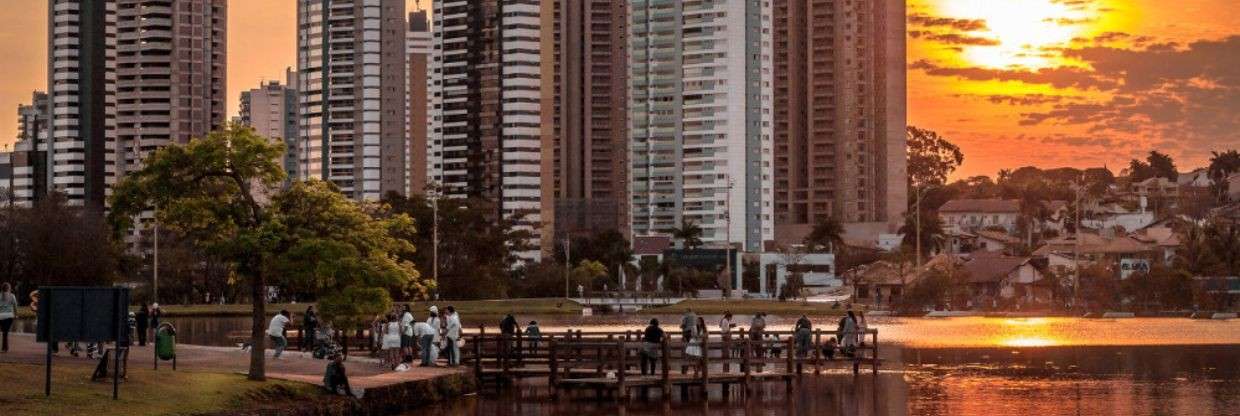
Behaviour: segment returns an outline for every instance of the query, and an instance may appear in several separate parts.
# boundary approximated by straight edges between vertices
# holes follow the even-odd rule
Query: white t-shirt
[[[461,324],[459,317],[459,315],[454,313],[450,316],[446,322],[445,336],[450,339],[455,340],[460,338]]]
[[[731,321],[727,318],[722,318],[719,324],[721,333],[729,333],[731,329]]]
[[[277,314],[270,322],[269,327],[267,332],[269,336],[274,336],[278,337],[283,336],[283,332],[285,327],[290,321],[290,319],[281,314]]]
[[[425,322],[418,322],[413,325],[413,333],[415,337],[422,337],[428,335],[434,335],[434,330]]]
[[[404,312],[401,319],[401,328],[403,328],[403,335],[408,336],[414,336],[414,329],[412,325],[414,320],[413,315],[409,312]]]

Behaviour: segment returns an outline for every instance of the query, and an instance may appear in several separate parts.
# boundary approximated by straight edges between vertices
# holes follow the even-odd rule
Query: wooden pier
[[[572,331],[542,334],[538,339],[532,339],[519,332],[512,335],[496,334],[481,326],[476,333],[464,335],[467,343],[463,356],[464,362],[472,366],[475,376],[482,385],[507,385],[523,378],[545,378],[554,395],[576,391],[593,391],[601,397],[605,393],[617,399],[628,399],[635,390],[644,398],[652,388],[669,398],[676,388],[686,398],[692,389],[704,389],[711,385],[719,385],[726,396],[734,386],[746,394],[758,383],[782,382],[791,391],[803,376],[820,374],[834,368],[850,368],[855,376],[864,366],[877,375],[879,365],[877,329],[869,329],[858,333],[861,343],[848,355],[835,347],[833,357],[827,355],[830,338],[840,339],[836,331],[813,330],[808,341],[799,345],[792,331],[770,331],[760,340],[751,340],[743,329],[727,333],[711,332],[702,346],[701,357],[685,354],[686,344],[679,333],[667,332],[662,343],[647,346],[641,339],[641,331],[597,332]],[[644,374],[641,362],[643,354],[651,358],[655,365]]]

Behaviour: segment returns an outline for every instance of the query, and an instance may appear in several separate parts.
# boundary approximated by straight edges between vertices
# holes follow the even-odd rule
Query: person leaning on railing
[[[655,374],[657,363],[660,357],[662,343],[666,340],[664,332],[659,326],[659,321],[656,319],[651,319],[649,325],[644,331],[642,348],[640,356],[640,367],[642,375],[651,374]],[[646,371],[649,365],[649,373]]]

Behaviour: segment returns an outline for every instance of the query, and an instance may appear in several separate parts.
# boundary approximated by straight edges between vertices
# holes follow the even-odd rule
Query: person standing
[[[150,310],[146,302],[142,302],[135,315],[135,323],[138,341],[138,346],[146,346],[148,337],[148,330],[150,322]]]
[[[519,324],[513,315],[509,313],[501,321],[499,326],[501,334],[501,347],[504,355],[511,355],[513,352],[513,347],[515,344],[516,331]]]
[[[656,368],[658,360],[661,355],[661,349],[665,334],[663,330],[659,327],[659,321],[656,319],[651,319],[643,334],[643,342],[640,359],[640,369],[642,375],[656,374]]]
[[[454,307],[450,305],[446,307],[445,338],[445,349],[448,355],[448,366],[453,367],[460,365],[460,354],[458,342],[461,335],[461,322],[459,316]]]
[[[150,313],[151,318],[150,321],[150,328],[157,331],[159,327],[162,314],[162,309],[156,301],[152,306]]]
[[[10,284],[8,282],[0,284],[0,352],[8,353],[9,349],[9,332],[10,332],[16,317],[17,307],[17,300],[12,291]]]
[[[407,357],[412,357],[415,341],[413,324],[415,319],[408,304],[406,304],[403,309],[400,320],[401,334],[401,340],[400,351],[402,362]]]
[[[284,335],[285,328],[291,321],[290,316],[292,315],[286,310],[281,310],[280,313],[273,317],[269,324],[267,332],[269,339],[273,342],[274,350],[273,359],[279,359],[287,345],[287,340]]]
[[[422,366],[435,367],[435,361],[438,357],[437,345],[440,343],[440,335],[441,321],[438,314],[438,309],[435,305],[429,308],[429,317],[424,323],[425,325],[420,336],[422,349]]]
[[[393,368],[399,364],[401,344],[401,325],[399,319],[395,313],[389,313],[387,320],[384,326],[384,333],[381,347],[384,353],[384,364],[391,368]]]
[[[729,311],[725,311],[724,315],[719,324],[721,335],[724,339],[730,338],[731,331],[736,325],[733,321],[733,314]]]
[[[537,353],[541,339],[541,331],[536,321],[530,321],[525,330],[525,336],[529,339],[530,347],[530,351],[533,353]]]
[[[685,342],[689,342],[693,337],[693,333],[698,319],[694,311],[690,308],[684,313],[680,327],[682,331],[682,337]]]
[[[837,331],[841,339],[841,351],[844,355],[853,356],[857,344],[856,342],[857,338],[855,333],[857,328],[856,314],[851,310],[848,310],[846,316],[841,319]]]
[[[808,354],[810,350],[810,346],[812,335],[812,324],[806,315],[802,315],[795,323],[794,336],[796,347],[796,354],[798,358],[805,358]]]
[[[316,339],[319,322],[313,305],[309,305],[303,315],[303,319],[302,323],[303,327],[302,336],[302,343],[301,347],[303,351],[308,350],[313,350],[316,344]]]

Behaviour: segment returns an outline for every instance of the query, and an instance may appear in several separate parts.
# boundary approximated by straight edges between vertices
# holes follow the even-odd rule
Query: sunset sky
[[[1182,171],[1203,165],[1211,151],[1240,146],[1240,9],[1233,0],[909,0],[908,123],[940,132],[962,147],[967,159],[955,177],[995,173],[998,169],[1032,165],[1044,167],[1107,165],[1117,172],[1128,160],[1156,148],[1174,155]],[[295,65],[295,2],[291,0],[232,0],[229,15],[229,111],[235,115],[238,94],[265,79],[281,79],[285,67]],[[29,102],[31,91],[46,89],[46,0],[4,0],[5,8],[0,11],[0,75],[0,148],[14,142],[17,104]]]

